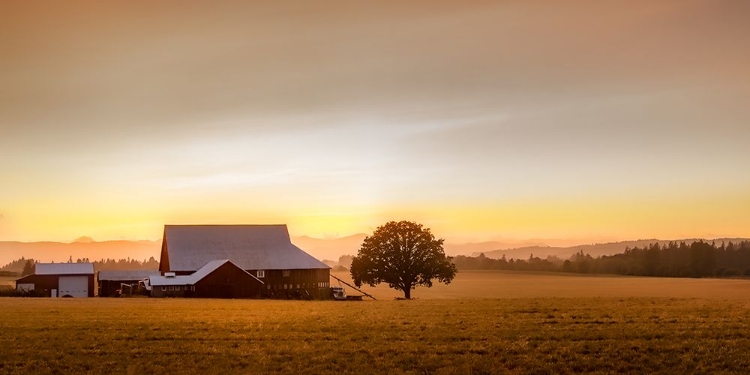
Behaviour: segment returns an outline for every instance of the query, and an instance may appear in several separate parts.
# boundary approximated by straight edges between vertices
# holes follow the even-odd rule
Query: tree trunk
[[[411,287],[409,286],[404,289],[404,295],[407,300],[411,298],[410,296],[411,292]]]

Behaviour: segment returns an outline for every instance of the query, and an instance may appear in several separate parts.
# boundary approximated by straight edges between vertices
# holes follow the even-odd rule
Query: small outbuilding
[[[31,274],[16,280],[16,289],[20,291],[35,291],[36,293],[51,297],[94,297],[94,272],[93,263],[37,263],[35,266],[35,272]]]
[[[159,271],[155,270],[103,270],[97,272],[98,297],[112,297],[120,295],[124,288],[130,288],[129,292],[131,292],[137,288],[140,282],[145,280],[150,276],[159,275]]]
[[[213,298],[260,298],[264,284],[261,280],[238,266],[229,259],[217,260],[209,262],[191,275],[178,275],[172,272],[168,272],[163,275],[149,276],[148,281],[148,286],[151,290],[151,297],[190,297]]]

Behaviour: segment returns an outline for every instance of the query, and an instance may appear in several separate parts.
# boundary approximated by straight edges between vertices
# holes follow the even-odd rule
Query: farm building
[[[16,280],[16,289],[28,291],[33,290],[39,293],[52,297],[62,297],[66,296],[77,297],[94,297],[94,269],[92,263],[36,263],[34,274],[29,275]]]
[[[126,289],[130,286],[132,288],[137,286],[139,282],[151,276],[160,274],[159,271],[151,270],[103,270],[97,272],[96,277],[98,288],[98,296],[103,297],[109,297],[118,296],[124,284]]]
[[[329,283],[330,267],[303,251],[292,243],[286,225],[169,225],[165,227],[160,260],[160,271],[163,276],[170,272],[180,276],[192,275],[210,262],[217,260],[229,260],[238,267],[263,282],[262,297],[279,298],[322,298],[330,295]],[[229,293],[224,289],[237,287],[226,284],[213,284],[213,292],[204,292],[203,296],[223,296]]]
[[[178,297],[208,297],[231,298],[260,298],[263,291],[264,283],[255,276],[244,270],[229,260],[213,260],[191,275],[177,275],[172,272],[168,272],[164,275],[150,276],[148,280],[148,285],[151,289],[151,297],[166,297],[171,296]]]

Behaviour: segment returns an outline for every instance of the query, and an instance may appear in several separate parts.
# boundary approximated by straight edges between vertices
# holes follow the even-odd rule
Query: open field
[[[0,286],[15,286],[15,280],[19,277],[0,277]]]
[[[460,271],[450,285],[436,284],[431,288],[417,288],[411,296],[420,299],[450,299],[556,297],[607,297],[628,298],[632,297],[667,298],[698,298],[744,300],[750,301],[750,279],[672,278],[632,277],[605,275],[586,275],[563,273],[523,272],[514,271]],[[382,284],[376,287],[363,286],[362,290],[380,299],[392,299],[396,297],[403,297],[403,293],[391,289]],[[351,282],[348,272],[331,272],[335,276]],[[347,288],[347,293],[358,293]],[[331,285],[337,285],[333,279]]]
[[[750,302],[671,299],[529,298],[525,299],[381,301],[373,302],[300,302],[296,301],[108,299],[71,300],[23,299],[4,300],[0,322],[0,373],[238,373],[424,373],[571,372],[744,372],[750,364]]]
[[[443,291],[452,295],[446,297],[432,289],[417,290],[418,301],[397,301],[390,299],[362,302],[170,299],[127,298],[113,299],[54,299],[0,298],[0,373],[389,373],[435,374],[446,373],[566,373],[595,372],[744,373],[750,365],[750,301],[744,280],[698,280],[563,276],[503,273],[467,272]],[[374,288],[379,297],[387,297],[388,291]],[[668,298],[679,291],[678,298]]]

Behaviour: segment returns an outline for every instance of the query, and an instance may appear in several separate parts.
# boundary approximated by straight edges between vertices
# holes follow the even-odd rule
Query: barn
[[[62,297],[66,296],[77,297],[94,297],[94,272],[93,263],[37,263],[33,274],[21,278],[16,281],[16,289],[27,291],[33,290],[44,295],[52,297]]]
[[[96,273],[96,279],[98,287],[98,297],[113,297],[119,295],[124,284],[135,288],[141,280],[142,281],[150,276],[158,275],[160,271],[150,270],[103,270]]]
[[[192,275],[210,262],[220,260],[229,260],[233,264],[263,282],[261,297],[274,298],[324,298],[330,295],[330,287],[329,283],[330,267],[305,252],[292,243],[286,225],[165,225],[160,260],[160,270],[162,277],[172,272],[175,276],[185,276]],[[204,296],[222,296],[226,294],[225,288],[232,288],[227,284],[220,284],[212,283],[213,293],[205,292]]]
[[[151,297],[193,297],[216,298],[260,298],[263,292],[264,282],[227,259],[209,262],[191,275],[177,275],[172,272],[168,272],[164,275],[150,276],[148,280],[148,285],[151,289]]]

